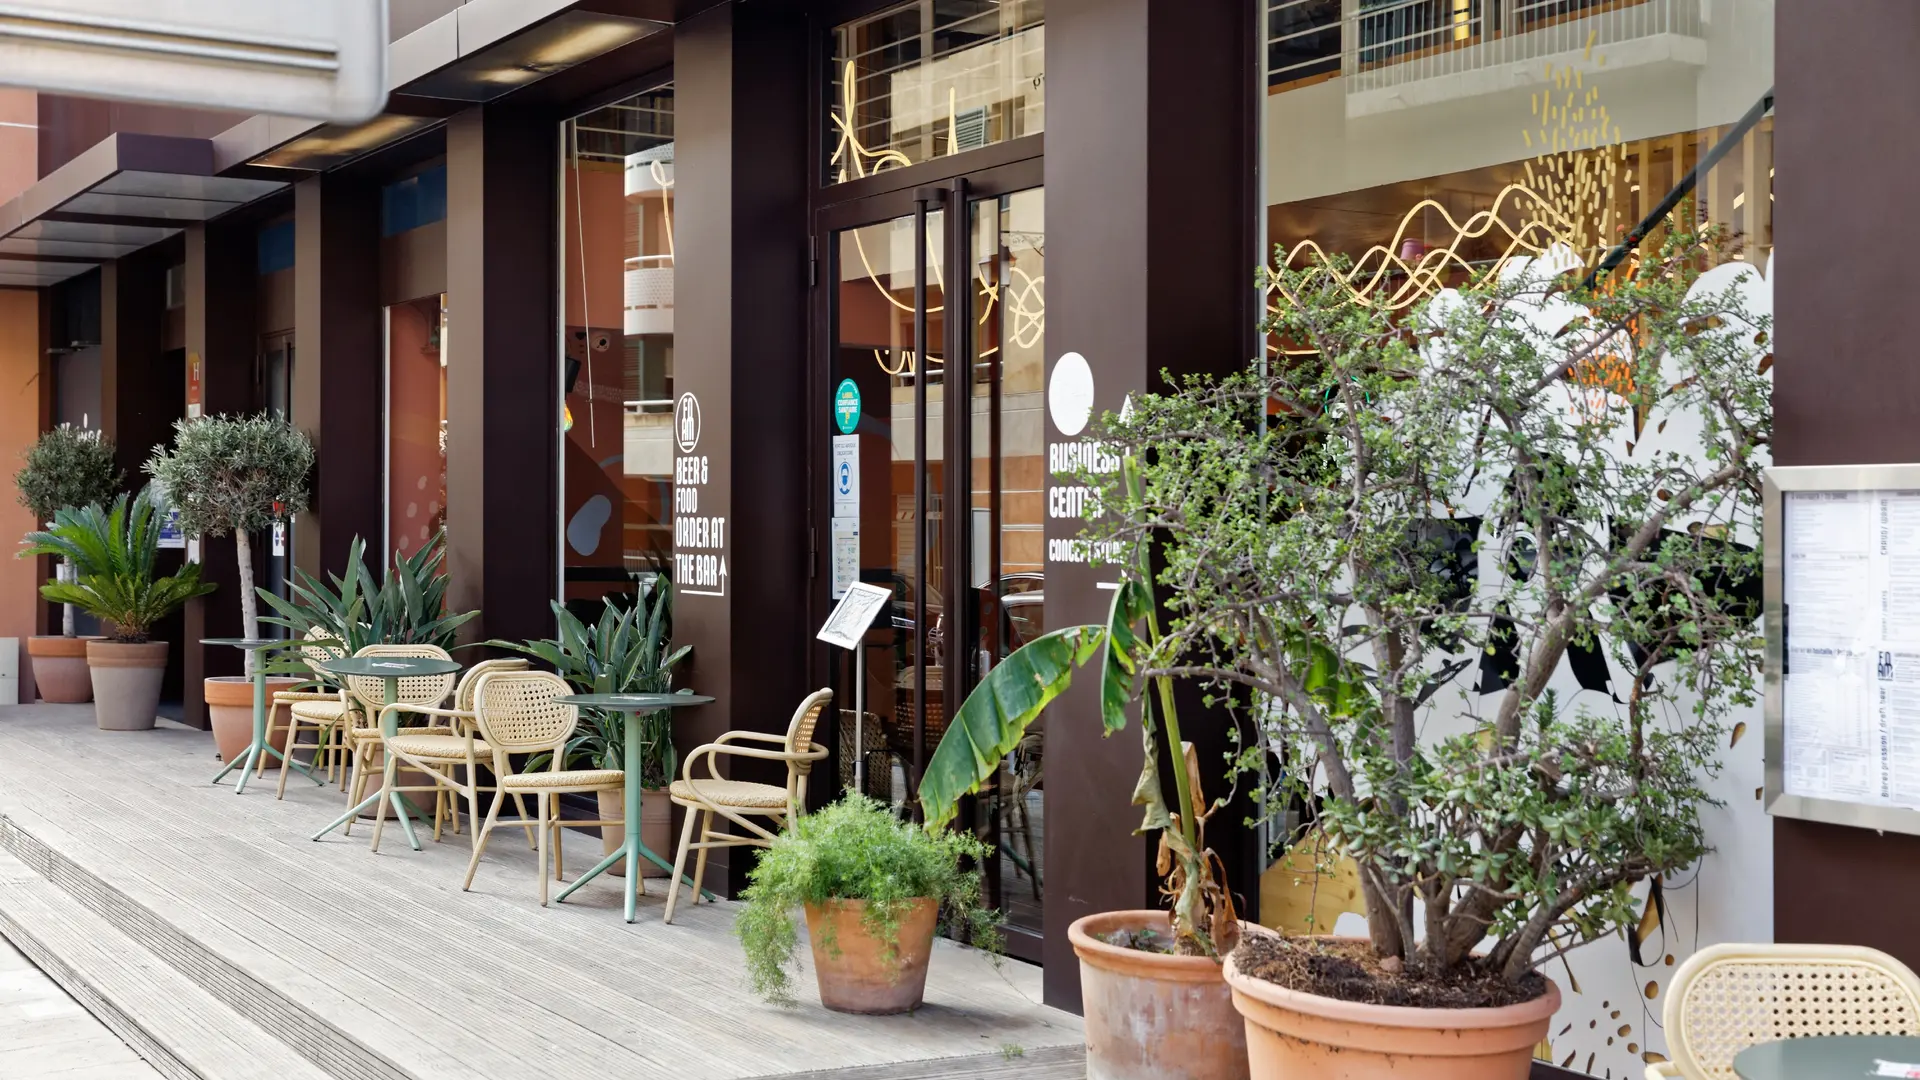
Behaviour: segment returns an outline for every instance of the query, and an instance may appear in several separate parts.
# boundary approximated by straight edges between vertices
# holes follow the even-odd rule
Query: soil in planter
[[[1484,1008],[1510,1006],[1538,998],[1547,991],[1547,980],[1537,972],[1527,974],[1515,985],[1494,974],[1467,967],[1435,976],[1388,970],[1366,942],[1332,941],[1249,934],[1234,953],[1234,965],[1242,973],[1292,990],[1350,1002],[1422,1008]]]
[[[1174,939],[1171,935],[1159,932],[1151,928],[1117,930],[1105,935],[1095,935],[1104,943],[1120,948],[1166,955],[1174,954]]]

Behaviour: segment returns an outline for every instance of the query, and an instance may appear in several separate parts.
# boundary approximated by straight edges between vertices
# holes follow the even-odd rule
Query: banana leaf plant
[[[365,542],[356,536],[349,548],[346,575],[329,574],[327,583],[300,569],[289,584],[290,600],[261,589],[257,595],[277,614],[262,616],[261,621],[287,628],[290,638],[300,640],[317,628],[316,642],[351,656],[370,644],[428,644],[451,649],[457,629],[477,616],[478,612],[446,613],[445,536],[441,531],[412,556],[396,557],[384,581],[376,583],[364,560]],[[282,654],[268,661],[266,672],[308,675],[308,667],[298,655]]]
[[[587,625],[558,602],[552,602],[558,632],[556,638],[523,642],[493,640],[485,644],[524,655],[549,666],[583,693],[671,693],[673,669],[692,652],[690,645],[671,650],[671,582],[660,577],[650,591],[629,608],[609,599],[598,622]],[[577,732],[562,751],[562,768],[624,768],[625,718],[619,713],[587,708]],[[643,788],[664,789],[679,767],[666,710],[637,716],[641,740]],[[529,762],[530,771],[547,767],[549,756],[542,753]]]
[[[76,569],[76,580],[44,584],[40,591],[50,602],[74,605],[104,621],[114,642],[141,643],[149,641],[153,625],[193,598],[213,592],[215,585],[201,582],[199,564],[187,563],[176,575],[156,577],[160,523],[149,486],[131,500],[122,493],[107,510],[98,504],[57,510],[50,529],[29,533],[23,543],[24,554],[54,556],[68,560]]]
[[[1204,843],[1204,824],[1212,811],[1201,792],[1196,754],[1183,740],[1170,676],[1151,679],[1151,694],[1135,682],[1162,639],[1150,583],[1148,551],[1142,549],[1121,566],[1123,576],[1104,625],[1086,624],[1053,630],[1020,647],[987,673],[960,707],[928,762],[918,790],[927,829],[937,830],[955,819],[960,798],[977,793],[998,773],[1002,760],[1015,749],[1042,712],[1070,686],[1076,669],[1101,656],[1100,702],[1105,736],[1126,728],[1128,706],[1138,700],[1143,747],[1143,767],[1131,801],[1145,812],[1136,834],[1159,833],[1157,868],[1170,909],[1174,952],[1221,958],[1238,942],[1239,924],[1218,856]],[[1173,782],[1177,811],[1167,807],[1159,764],[1163,756],[1175,764]],[[1134,461],[1122,462],[1122,482],[1137,492]]]

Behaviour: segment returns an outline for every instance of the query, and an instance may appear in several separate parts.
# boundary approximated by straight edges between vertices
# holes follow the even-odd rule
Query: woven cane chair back
[[[552,673],[537,671],[491,673],[479,682],[475,698],[475,712],[489,745],[501,752],[527,753],[554,749],[564,744],[578,724],[578,708],[559,703],[556,699],[576,692],[563,678]],[[557,768],[560,755],[554,755]]]
[[[438,707],[454,688],[455,673],[442,675],[404,677],[397,680],[397,703]],[[377,644],[363,647],[355,657],[424,658],[452,660],[446,650],[427,644]],[[376,716],[385,704],[385,680],[378,676],[344,676],[347,689]]]
[[[490,674],[527,670],[531,666],[527,660],[516,658],[497,658],[479,662],[468,669],[461,677],[455,691],[455,710],[468,713],[473,711],[476,692],[480,680]]]
[[[1856,1034],[1920,1035],[1920,978],[1897,960],[1876,950],[1843,946],[1731,944],[1708,947],[1693,955],[1678,969],[1669,988],[1664,1017],[1670,1052],[1683,1077],[1737,1080],[1732,1065],[1735,1055],[1752,1045],[1786,1038]]]
[[[830,689],[821,689],[809,695],[796,710],[791,720],[785,746],[786,752],[793,754],[805,753],[811,748],[815,731],[823,714],[832,701],[833,693]],[[810,763],[798,763],[803,772],[810,767]]]

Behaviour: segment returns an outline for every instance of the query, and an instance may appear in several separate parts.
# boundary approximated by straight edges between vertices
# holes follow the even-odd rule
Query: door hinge
[[[819,273],[819,262],[817,237],[809,236],[808,288],[817,288]]]

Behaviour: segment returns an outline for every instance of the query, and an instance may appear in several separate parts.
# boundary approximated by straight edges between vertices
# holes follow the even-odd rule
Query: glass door
[[[850,392],[861,404],[856,428],[857,496],[834,498],[831,550],[857,549],[858,577],[893,592],[891,612],[866,640],[864,714],[855,724],[852,663],[834,674],[843,707],[838,737],[840,786],[852,788],[859,759],[867,793],[912,813],[921,769],[946,731],[947,719],[985,672],[1044,629],[1043,548],[1044,198],[1030,169],[1005,169],[839,209],[823,233],[829,317],[827,386],[838,401]],[[968,811],[968,822],[999,854],[986,868],[993,903],[1007,912],[1012,952],[1037,958],[1044,890],[1044,731],[1036,727]]]

